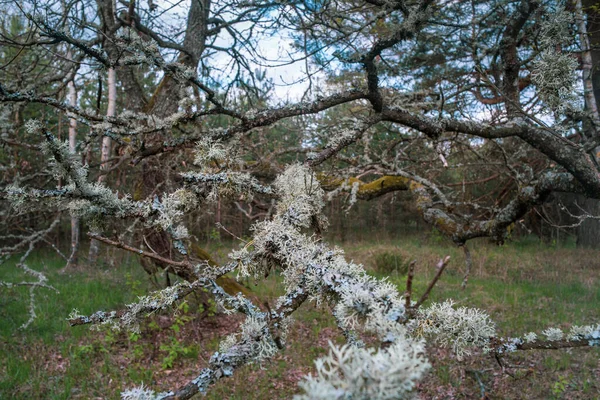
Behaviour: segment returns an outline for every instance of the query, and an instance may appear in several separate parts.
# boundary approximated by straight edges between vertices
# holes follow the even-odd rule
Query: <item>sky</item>
[[[266,71],[266,76],[274,82],[273,102],[290,101],[300,101],[310,84],[306,79],[306,66],[304,61],[299,61],[292,64],[276,66],[282,62],[270,62],[268,68],[250,61],[249,66],[251,70],[262,69]],[[258,44],[258,51],[268,60],[284,60],[289,59],[289,55],[295,52],[292,46],[291,32],[282,31],[275,35],[269,37],[265,35]],[[186,21],[190,0],[179,1],[173,0],[153,0],[155,5],[159,5],[157,11],[167,10],[160,17],[163,23],[170,24],[176,27],[181,27]],[[226,67],[231,65],[231,57],[221,52],[214,55],[207,63],[226,70],[226,78],[233,72]],[[222,29],[214,45],[226,48],[233,43],[233,39],[226,30]],[[236,24],[237,31],[243,31],[251,27],[251,22]],[[323,78],[322,74],[316,74],[313,78],[313,84]],[[220,14],[219,18],[228,19],[228,15]],[[217,7],[215,2],[213,9]]]
[[[295,52],[292,45],[292,40],[284,30],[275,36],[267,37],[262,38],[258,45],[258,52],[268,60],[281,60],[262,64],[250,62],[250,69],[261,69],[266,72],[266,76],[272,80],[274,85],[274,101],[290,100],[291,101],[299,101],[309,87],[309,83],[306,79],[306,65],[303,60],[292,63],[282,62],[289,59],[289,55]],[[231,57],[223,53],[217,53],[215,57],[210,60],[210,63],[225,69],[232,64]],[[229,35],[221,35],[215,44],[224,47],[230,46],[233,40]],[[313,83],[323,76],[318,74],[313,79]],[[239,30],[246,29],[240,24]],[[269,64],[268,68],[263,64]]]

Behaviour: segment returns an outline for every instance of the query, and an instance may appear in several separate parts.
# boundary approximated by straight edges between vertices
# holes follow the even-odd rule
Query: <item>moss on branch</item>
[[[408,178],[400,176],[385,175],[371,182],[364,182],[358,178],[353,177],[345,179],[341,178],[333,178],[323,174],[319,174],[318,178],[322,186],[326,190],[334,190],[344,186],[351,187],[356,184],[358,184],[358,189],[356,193],[357,198],[364,200],[370,200],[390,192],[397,191],[402,191],[409,190],[411,180]]]

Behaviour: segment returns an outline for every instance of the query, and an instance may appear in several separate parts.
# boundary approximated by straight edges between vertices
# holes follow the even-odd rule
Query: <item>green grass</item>
[[[54,340],[56,334],[74,331],[66,324],[66,318],[71,311],[76,308],[83,314],[91,313],[99,309],[110,309],[135,299],[135,295],[130,292],[125,274],[132,274],[137,278],[144,278],[141,269],[136,265],[126,265],[113,269],[91,270],[60,273],[65,264],[64,260],[53,255],[33,254],[26,262],[31,267],[42,272],[49,278],[49,282],[58,292],[43,288],[36,289],[36,313],[38,317],[29,329],[25,330],[22,334],[49,342]],[[16,331],[28,318],[29,287],[16,287],[12,289],[4,289],[0,301],[0,313],[3,323],[0,327],[0,334],[5,338]],[[0,267],[0,280],[8,282],[35,281],[18,269],[10,260]],[[87,334],[79,330],[76,334]]]
[[[220,316],[201,321],[194,317],[194,307],[190,307],[193,318],[177,334],[168,328],[160,329],[156,323],[169,316],[155,316],[139,338],[121,334],[91,331],[88,327],[69,327],[66,318],[75,307],[84,315],[99,310],[119,309],[152,287],[145,273],[133,262],[111,267],[60,274],[65,262],[50,254],[36,253],[27,261],[31,268],[43,271],[59,293],[43,288],[36,290],[36,321],[26,330],[18,329],[27,319],[28,287],[0,290],[0,399],[63,399],[118,398],[120,390],[143,382],[158,390],[167,390],[194,376],[217,348],[221,337],[236,329],[236,321],[219,326]],[[540,332],[550,326],[568,329],[571,324],[599,323],[600,302],[600,252],[563,247],[547,247],[532,239],[499,247],[480,241],[470,244],[473,265],[467,289],[460,290],[465,268],[463,251],[435,238],[410,237],[394,241],[345,243],[348,258],[362,263],[378,277],[386,277],[404,292],[405,276],[393,269],[385,275],[375,270],[377,255],[385,253],[397,255],[403,262],[417,259],[413,298],[421,296],[434,274],[437,261],[447,255],[451,256],[450,264],[430,296],[430,301],[441,301],[451,297],[459,306],[479,307],[486,310],[497,324],[500,336],[518,336],[530,331]],[[478,393],[478,378],[499,398],[570,398],[600,398],[600,390],[597,378],[599,351],[586,349],[574,351],[534,352],[516,355],[513,361],[530,367],[516,373],[524,376],[521,381],[502,375],[500,368],[484,356],[460,364],[447,353],[435,353],[433,371],[421,388],[424,398],[435,397],[438,389],[465,398]],[[328,341],[339,342],[343,341],[328,310],[306,303],[294,314],[297,322],[291,332],[286,349],[264,364],[242,367],[233,378],[218,382],[206,398],[211,399],[289,398],[297,391],[297,379],[311,371],[313,360],[326,352]],[[272,305],[282,292],[280,275],[274,271],[267,279],[256,284],[252,279],[247,282],[258,296]],[[160,366],[166,355],[159,347],[175,340],[192,349],[191,356],[181,356],[174,361],[172,370]],[[29,279],[10,260],[0,267],[0,281],[17,282]],[[227,252],[226,246],[215,248],[210,249],[222,259]]]
[[[497,324],[498,335],[508,337],[520,336],[531,331],[539,333],[549,327],[559,327],[567,331],[572,324],[599,323],[600,287],[597,283],[600,273],[600,251],[576,250],[570,242],[565,246],[547,246],[536,240],[529,239],[499,247],[483,241],[475,241],[469,245],[473,258],[473,266],[466,290],[460,288],[466,271],[463,251],[442,241],[413,237],[401,239],[397,242],[383,241],[356,242],[342,244],[349,258],[361,263],[376,276],[388,279],[404,291],[407,278],[397,270],[386,274],[378,272],[377,263],[380,254],[400,254],[403,261],[417,260],[417,271],[413,285],[413,297],[419,298],[435,274],[437,261],[449,254],[452,261],[425,304],[450,298],[459,306],[478,307],[486,310]],[[474,361],[459,362],[449,355],[435,360],[432,375],[434,379],[426,378],[423,390],[423,399],[440,395],[433,388],[464,398],[475,398],[480,392],[479,380],[485,384],[490,398],[600,398],[600,388],[597,377],[599,352],[596,348],[572,351],[538,351],[517,354],[508,361],[525,369],[514,369],[513,377],[501,374],[501,368],[489,357],[480,354]],[[302,339],[290,344],[284,354],[290,363],[282,366],[276,361],[265,366],[269,373],[284,377],[290,365],[309,371],[315,357],[325,352],[315,344],[326,345],[322,333],[335,325],[328,311],[309,306],[301,308],[295,317],[302,328]],[[252,388],[269,388],[273,383],[268,374],[256,367],[244,367],[232,382],[219,382],[208,399],[284,398],[293,392],[294,385],[280,390],[268,397],[254,391],[245,383],[252,377]],[[254,289],[261,295],[274,299],[280,292],[280,280],[276,272]],[[338,334],[334,339],[341,342],[341,338]]]
[[[440,301],[451,298],[460,306],[478,307],[488,311],[492,319],[496,321],[502,334],[517,335],[529,330],[544,329],[550,325],[567,327],[572,323],[583,324],[592,320],[598,322],[600,305],[600,285],[596,284],[600,275],[600,252],[570,248],[547,248],[538,243],[514,243],[501,247],[481,242],[472,245],[473,267],[465,290],[460,289],[465,271],[464,255],[456,247],[436,246],[425,246],[418,240],[414,239],[393,247],[388,244],[369,244],[353,246],[348,256],[356,255],[368,267],[372,265],[368,255],[372,253],[386,252],[401,246],[402,252],[407,254],[406,259],[412,258],[417,260],[413,299],[421,295],[434,275],[437,261],[447,255],[451,255],[451,261],[444,274],[429,297],[430,301]],[[404,291],[406,279],[403,275],[392,273],[387,277]],[[375,274],[382,278],[387,275]]]
[[[59,273],[65,264],[63,260],[52,254],[37,253],[28,258],[27,263],[31,268],[41,271],[48,277],[48,281],[58,292],[43,288],[35,289],[35,310],[37,317],[27,329],[18,329],[28,320],[29,288],[25,287],[4,288],[0,293],[0,335],[1,339],[0,352],[6,355],[0,358],[0,398],[13,399],[66,399],[82,393],[102,393],[102,386],[94,384],[95,380],[90,378],[91,373],[110,372],[110,365],[103,371],[92,372],[93,364],[89,358],[76,356],[80,341],[90,337],[89,327],[70,327],[66,319],[74,308],[86,315],[98,310],[113,310],[135,300],[135,295],[130,290],[131,284],[125,277],[125,272],[136,277],[143,278],[141,267],[125,264],[116,269]],[[32,280],[14,265],[14,260],[9,260],[0,267],[0,281],[17,282]],[[65,364],[64,371],[60,365]]]

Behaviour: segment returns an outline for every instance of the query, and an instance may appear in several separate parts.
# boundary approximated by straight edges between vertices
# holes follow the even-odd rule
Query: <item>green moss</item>
[[[333,178],[322,173],[317,175],[317,178],[325,190],[333,190],[343,185],[350,187],[358,183],[358,190],[356,194],[358,198],[368,200],[393,191],[403,191],[408,190],[411,183],[411,179],[400,176],[392,176],[386,175],[370,182],[364,182],[358,178],[352,177],[346,179],[342,178]]]

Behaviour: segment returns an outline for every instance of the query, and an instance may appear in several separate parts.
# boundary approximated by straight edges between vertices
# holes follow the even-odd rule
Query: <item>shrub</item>
[[[374,260],[374,268],[375,272],[383,274],[388,274],[396,273],[400,275],[406,275],[408,272],[408,270],[411,260],[399,252],[393,252],[385,251],[375,255]]]

